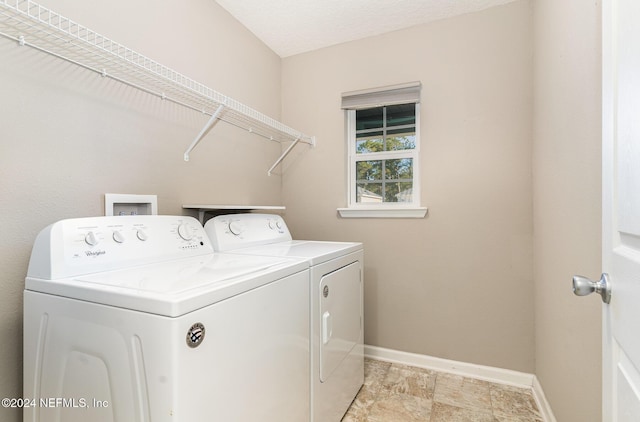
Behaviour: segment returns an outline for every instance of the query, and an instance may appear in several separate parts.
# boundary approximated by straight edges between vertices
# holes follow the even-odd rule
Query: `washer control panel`
[[[196,219],[186,216],[109,216],[71,219],[59,221],[43,229],[36,239],[27,275],[34,277],[53,279],[122,268],[180,258],[212,253],[213,249],[203,228]]]
[[[214,250],[222,252],[245,247],[255,246],[291,240],[293,239],[286,224],[281,216],[269,214],[250,214],[239,214],[223,215],[217,216],[207,221],[205,225],[205,230],[212,243]]]

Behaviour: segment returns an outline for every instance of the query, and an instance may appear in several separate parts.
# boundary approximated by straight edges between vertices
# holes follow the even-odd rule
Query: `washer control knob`
[[[239,222],[235,221],[231,221],[228,226],[229,230],[233,235],[238,236],[243,232],[243,228],[241,224]]]
[[[192,239],[193,238],[195,234],[194,230],[189,224],[185,223],[184,224],[180,224],[178,227],[178,233],[181,238],[188,241]]]
[[[138,229],[136,233],[137,238],[141,241],[145,241],[148,239],[148,235],[146,233],[143,229]]]
[[[118,243],[124,243],[125,239],[124,235],[119,231],[114,231],[112,236],[114,241]]]
[[[98,244],[99,242],[99,240],[93,231],[89,231],[85,236],[84,239],[87,244],[91,246],[94,246]]]
[[[273,230],[278,230],[278,231],[282,230],[282,222],[278,219],[274,219],[276,220],[269,220],[269,228]]]

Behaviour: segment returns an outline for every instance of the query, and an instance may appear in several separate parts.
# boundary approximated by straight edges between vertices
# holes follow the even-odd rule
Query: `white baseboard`
[[[547,400],[541,385],[537,377],[534,376],[533,384],[532,388],[534,399],[535,399],[544,422],[557,422],[549,403]]]
[[[487,381],[527,388],[532,388],[535,375],[526,373],[486,366],[450,360],[434,357],[382,348],[374,346],[365,345],[365,356],[381,360],[405,364],[434,370],[444,372],[457,374]]]
[[[429,356],[388,349],[375,346],[365,345],[364,350],[365,357],[413,366],[474,378],[497,383],[531,389],[544,421],[549,422],[557,422],[547,401],[541,386],[535,375],[516,371],[456,361]]]

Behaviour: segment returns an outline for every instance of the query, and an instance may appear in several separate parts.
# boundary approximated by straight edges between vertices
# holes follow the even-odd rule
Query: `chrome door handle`
[[[611,297],[611,286],[608,275],[607,273],[603,273],[600,280],[595,282],[583,276],[577,275],[573,277],[573,291],[575,295],[580,296],[588,295],[594,292],[600,294],[603,302],[609,304]]]

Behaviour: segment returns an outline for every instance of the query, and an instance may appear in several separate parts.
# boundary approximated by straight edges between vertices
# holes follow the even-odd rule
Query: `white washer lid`
[[[311,267],[362,249],[362,243],[356,242],[340,242],[320,241],[292,240],[251,247],[235,249],[228,252],[245,255],[281,257],[305,259]]]
[[[210,254],[201,256],[124,269],[78,276],[74,278],[52,280],[27,277],[24,286],[28,290],[102,304],[172,317],[176,317],[307,269],[306,261],[262,256],[246,256],[227,254]]]

